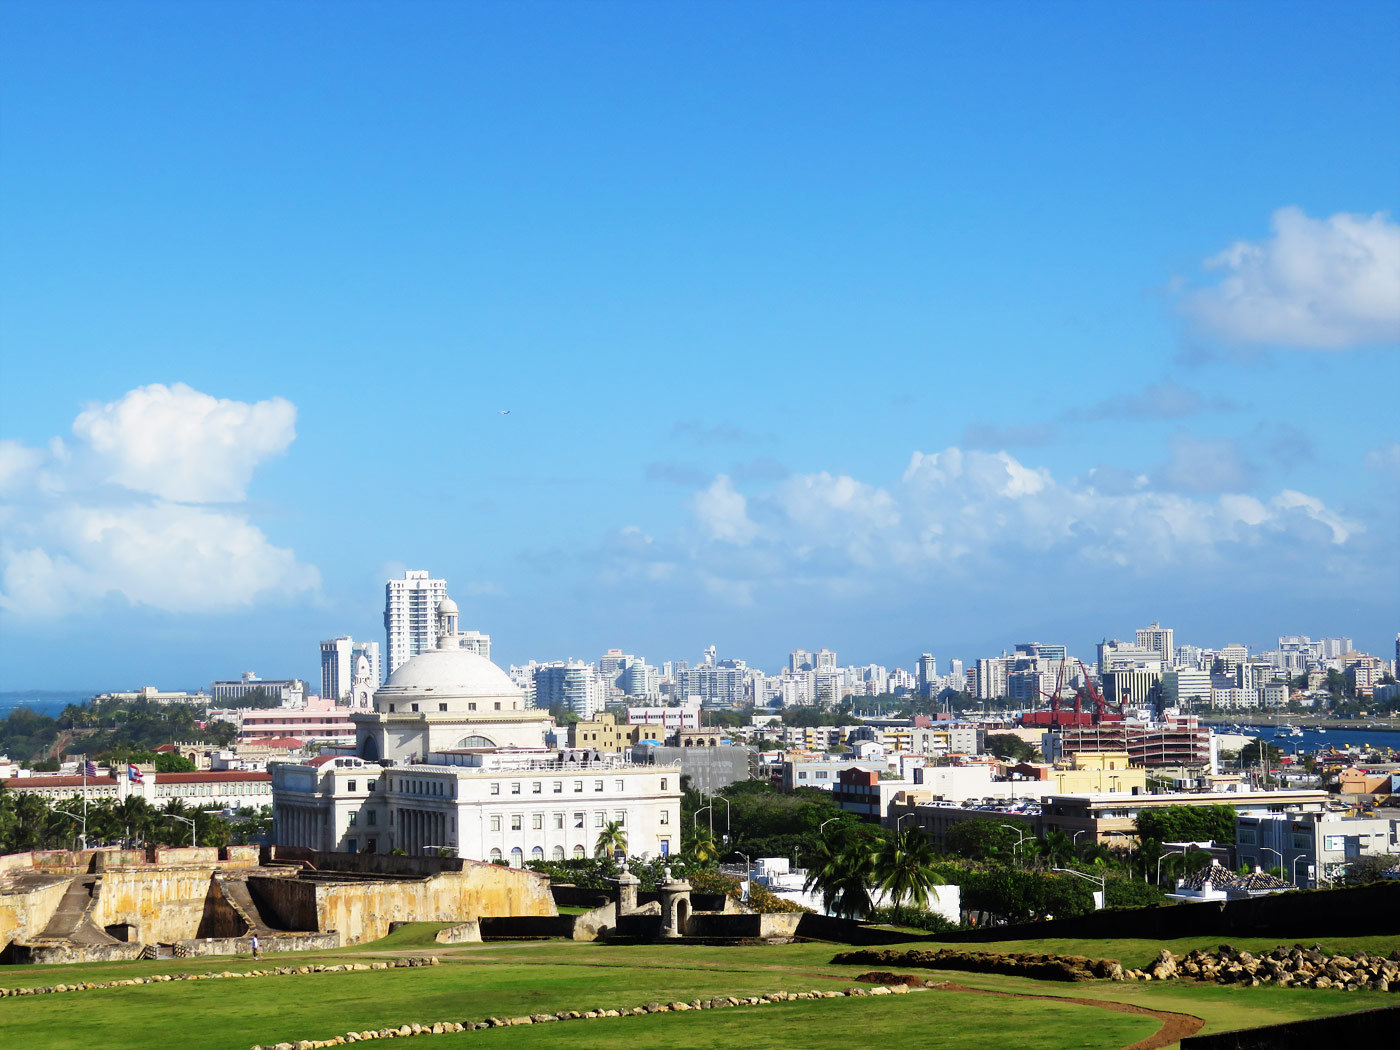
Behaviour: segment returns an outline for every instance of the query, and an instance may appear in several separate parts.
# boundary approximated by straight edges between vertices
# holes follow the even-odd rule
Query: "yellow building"
[[[1043,778],[1055,785],[1055,794],[1107,793],[1145,793],[1147,788],[1147,769],[1130,767],[1128,751],[1078,752],[1072,756],[1072,763],[1068,768],[1056,767],[1047,769]]]
[[[663,742],[666,730],[663,725],[631,724],[619,724],[614,713],[602,712],[594,720],[573,723],[568,726],[568,747],[573,748],[589,748],[604,752],[619,753],[627,747],[646,741]]]

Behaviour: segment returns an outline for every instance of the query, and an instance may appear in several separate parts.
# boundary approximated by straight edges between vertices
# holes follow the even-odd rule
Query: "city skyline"
[[[1158,620],[1195,645],[1270,644],[1281,634],[1344,635],[1388,658],[1400,618],[1400,431],[1391,420],[1400,379],[1400,138],[1383,131],[1400,105],[1400,10],[1361,2],[1342,20],[1324,9],[1243,4],[1212,8],[886,6],[877,11],[776,3],[760,11],[679,5],[341,8],[333,35],[318,4],[275,10],[276,33],[255,7],[15,7],[5,36],[0,348],[0,690],[174,686],[256,671],[317,682],[316,645],[343,635],[381,642],[384,581],[421,568],[447,580],[464,628],[490,633],[497,664],[626,652],[690,661],[709,644],[771,671],[799,644],[911,669],[923,651],[968,662],[1031,639],[1081,652]]]

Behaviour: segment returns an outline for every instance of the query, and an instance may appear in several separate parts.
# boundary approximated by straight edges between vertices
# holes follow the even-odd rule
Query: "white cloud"
[[[1383,213],[1364,215],[1340,213],[1325,219],[1312,219],[1295,206],[1277,210],[1272,217],[1273,237],[1257,242],[1238,242],[1204,263],[1205,269],[1222,274],[1217,283],[1186,293],[1178,306],[1200,332],[1233,343],[1316,349],[1342,349],[1356,346],[1400,343],[1400,227]]]
[[[134,389],[119,400],[85,409],[73,423],[73,433],[97,458],[107,479],[133,490],[180,502],[242,501],[254,470],[260,462],[285,451],[295,437],[295,406],[281,397],[250,404],[203,394],[179,382],[168,387],[160,383]]]
[[[768,588],[815,585],[832,595],[957,580],[985,586],[993,579],[1018,580],[1017,587],[1036,586],[1040,573],[1074,573],[1095,567],[1147,577],[1191,571],[1239,571],[1252,550],[1274,571],[1294,558],[1306,564],[1346,549],[1361,528],[1314,497],[1288,490],[1265,498],[1234,491],[1214,496],[1166,490],[1144,473],[1101,487],[1096,471],[1081,481],[1058,482],[1046,468],[1025,465],[1009,455],[954,447],[931,453],[915,452],[898,483],[885,487],[824,472],[796,476],[744,498],[720,475],[692,503],[697,530],[667,546],[665,555],[712,594],[752,598]]]
[[[727,475],[718,475],[708,488],[696,494],[693,501],[693,507],[697,520],[709,539],[741,546],[750,542],[757,533],[757,527],[747,516],[747,501],[743,495],[735,491]]]
[[[1168,459],[1155,472],[1154,479],[1159,488],[1185,492],[1240,492],[1249,488],[1254,469],[1248,464],[1235,442],[1225,438],[1199,438],[1185,434],[1178,434],[1171,439]]]
[[[1388,474],[1400,479],[1400,441],[1392,441],[1368,451],[1364,459],[1365,466],[1369,469],[1384,474]]]
[[[74,446],[55,439],[45,451],[0,441],[0,518],[6,526],[0,546],[0,606],[21,617],[58,617],[114,595],[134,605],[194,614],[246,607],[265,597],[303,597],[319,590],[319,571],[298,561],[290,549],[274,545],[259,527],[229,508],[192,505],[203,502],[241,500],[257,463],[284,450],[293,438],[294,407],[280,398],[253,404],[217,399],[177,384],[142,387],[113,402],[84,410],[73,424]]]

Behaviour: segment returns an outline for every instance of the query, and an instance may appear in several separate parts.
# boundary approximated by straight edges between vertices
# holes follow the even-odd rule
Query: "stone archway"
[[[690,903],[687,897],[682,897],[676,901],[674,921],[674,928],[678,936],[685,936],[687,932],[688,922],[690,915]]]

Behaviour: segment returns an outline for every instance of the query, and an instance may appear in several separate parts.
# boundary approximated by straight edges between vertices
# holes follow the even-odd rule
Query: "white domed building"
[[[527,706],[524,695],[506,673],[474,649],[482,635],[457,631],[457,605],[448,598],[439,605],[438,647],[407,660],[373,696],[373,710],[351,714],[356,730],[355,754],[325,754],[305,764],[277,764],[272,768],[276,842],[331,852],[451,853],[464,858],[522,865],[527,861],[592,856],[604,829],[621,829],[630,856],[663,856],[680,849],[680,767],[632,764],[623,755],[546,746],[553,722],[547,711]]]
[[[476,652],[462,646],[463,637],[457,629],[458,607],[450,598],[439,604],[438,648],[423,653],[402,664],[374,694],[372,711],[351,716],[356,728],[356,754],[369,761],[412,762],[430,754],[465,749],[518,748],[543,749],[553,723],[547,712],[526,706],[523,693],[503,670]]]

